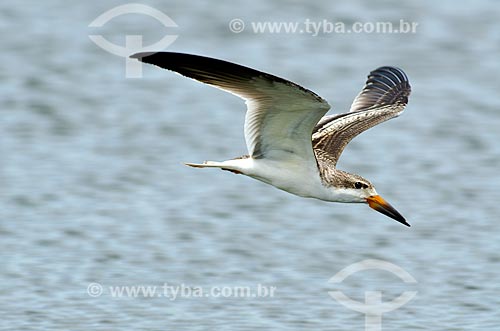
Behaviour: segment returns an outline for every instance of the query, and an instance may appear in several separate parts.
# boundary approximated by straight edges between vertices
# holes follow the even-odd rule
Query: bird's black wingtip
[[[132,58],[140,60],[138,61],[143,61],[143,57],[144,58],[148,57],[157,53],[158,52],[140,52],[133,54],[128,57]]]

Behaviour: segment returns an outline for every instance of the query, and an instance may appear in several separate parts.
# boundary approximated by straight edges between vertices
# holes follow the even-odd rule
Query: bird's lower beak
[[[405,218],[393,207],[379,195],[374,195],[366,198],[367,202],[371,208],[387,216],[392,218],[401,223],[409,227],[410,227],[410,224],[406,222]]]

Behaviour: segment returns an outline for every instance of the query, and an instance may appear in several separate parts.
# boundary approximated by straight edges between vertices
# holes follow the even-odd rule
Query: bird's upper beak
[[[411,226],[400,213],[386,201],[379,195],[376,195],[365,198],[370,207],[383,214],[394,219],[399,222],[409,227]]]

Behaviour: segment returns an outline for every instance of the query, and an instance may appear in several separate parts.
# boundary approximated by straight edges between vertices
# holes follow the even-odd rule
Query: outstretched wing
[[[191,78],[234,94],[246,100],[247,110],[244,129],[246,142],[249,153],[253,158],[286,158],[292,154],[311,161],[315,161],[311,140],[313,128],[330,107],[326,101],[311,91],[284,79],[240,65],[216,59],[196,55],[167,52],[139,53],[130,56],[143,62],[153,64],[165,69],[171,70]]]
[[[316,126],[313,133],[313,147],[317,156],[321,155],[321,159],[327,159],[331,165],[335,166],[342,152],[348,143],[356,136],[362,132],[378,124],[400,115],[403,111],[407,103],[411,90],[408,79],[405,73],[400,69],[393,67],[384,66],[372,71],[369,75],[364,87],[354,100],[348,113],[336,115],[327,116],[320,120]]]

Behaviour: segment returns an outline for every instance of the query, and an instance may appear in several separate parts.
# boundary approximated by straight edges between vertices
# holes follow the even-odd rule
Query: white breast
[[[299,196],[304,197],[314,198],[331,201],[331,190],[323,186],[317,167],[315,163],[311,164],[299,158],[290,157],[285,160],[276,161],[271,159],[253,159],[251,158],[226,161],[224,162],[231,162],[233,167],[237,166],[239,171],[246,175],[276,187],[280,189]]]

